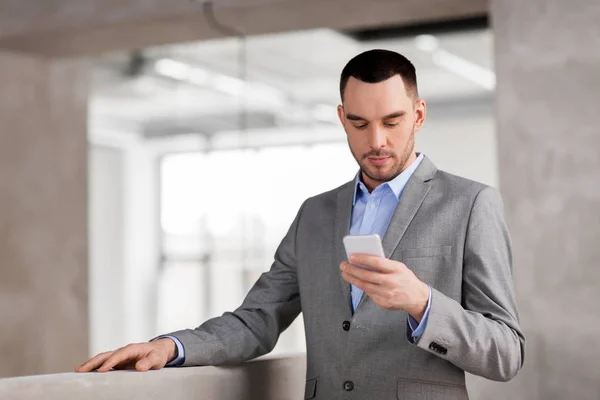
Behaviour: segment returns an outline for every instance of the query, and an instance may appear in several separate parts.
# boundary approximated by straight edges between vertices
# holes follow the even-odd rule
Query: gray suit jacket
[[[382,309],[365,295],[355,313],[351,311],[350,286],[341,277],[339,265],[346,258],[341,238],[348,233],[352,209],[354,181],[305,201],[278,249],[271,269],[261,276],[237,310],[206,322],[197,328],[173,333],[185,347],[185,366],[234,364],[260,356],[272,350],[281,334],[302,311],[305,325],[307,349],[306,399],[418,399],[467,399],[464,371],[503,382],[515,376],[524,362],[524,336],[519,326],[512,279],[511,249],[500,197],[495,189],[440,171],[426,157],[407,184],[383,240],[386,256],[404,263],[423,281],[432,287],[431,307],[427,325],[419,341],[413,342],[408,331],[407,312]]]

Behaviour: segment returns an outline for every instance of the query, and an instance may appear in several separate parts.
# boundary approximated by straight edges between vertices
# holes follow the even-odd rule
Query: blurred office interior
[[[360,34],[324,29],[253,36],[246,39],[226,38],[103,55],[95,61],[91,96],[90,130],[91,291],[92,353],[194,325],[236,307],[260,273],[269,268],[277,245],[287,230],[301,203],[307,198],[332,189],[352,179],[358,171],[337,116],[339,73],[349,58],[369,48],[387,48],[404,54],[416,64],[420,81],[420,95],[428,101],[429,115],[425,129],[418,136],[417,147],[445,170],[497,186],[496,148],[492,102],[495,84],[492,59],[492,36],[485,19],[424,27],[421,34],[401,32],[378,39],[360,39]],[[300,318],[284,335],[274,352],[303,351],[303,332]],[[239,65],[241,51],[246,53],[245,64]],[[107,302],[106,291],[116,292]],[[128,279],[131,269],[136,279]],[[239,76],[247,76],[247,84]]]

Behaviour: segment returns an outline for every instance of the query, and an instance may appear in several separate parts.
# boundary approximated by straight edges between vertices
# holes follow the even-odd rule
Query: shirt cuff
[[[166,364],[165,367],[176,367],[182,365],[185,359],[185,355],[184,348],[180,340],[173,336],[167,335],[165,336],[160,336],[153,339],[150,341],[154,341],[160,339],[167,338],[173,340],[176,345],[177,349],[177,354],[176,358],[172,361]]]
[[[415,339],[419,338],[423,333],[426,327],[429,313],[431,305],[431,301],[432,293],[431,287],[429,287],[429,296],[426,309],[422,319],[418,325],[416,320],[412,316],[408,315],[408,323],[412,338]]]

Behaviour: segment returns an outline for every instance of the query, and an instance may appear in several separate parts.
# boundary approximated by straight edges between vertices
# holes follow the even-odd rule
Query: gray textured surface
[[[87,76],[85,64],[70,61],[58,62],[0,53],[0,350],[0,377],[66,371],[70,370],[87,356],[88,345],[86,203],[86,172]]]
[[[109,7],[104,0],[0,0],[0,47],[15,49],[50,55],[61,55],[90,54],[105,51],[211,38],[222,36],[209,25],[203,15],[201,1],[181,0],[143,0],[111,1]],[[344,28],[404,23],[408,24],[420,21],[463,17],[483,14],[487,9],[487,1],[480,0],[394,0],[216,0],[214,8],[219,20],[229,26],[234,26],[248,34],[255,34],[325,27]]]
[[[600,312],[600,158],[599,106],[600,100],[600,3],[596,0],[494,0],[491,5],[496,41],[496,62],[498,78],[497,103],[500,184],[514,241],[517,291],[523,328],[527,337],[527,352],[524,370],[515,381],[500,387],[486,382],[475,382],[472,386],[475,399],[541,399],[545,400],[582,399],[596,400],[600,398]]]
[[[98,400],[102,399],[123,400],[139,399],[152,400],[300,400],[304,391],[305,379],[305,358],[300,356],[277,359],[261,360],[234,367],[204,367],[169,369],[141,373],[134,371],[123,371],[81,374],[74,373],[16,378],[0,380],[0,399],[23,400],[66,400]]]

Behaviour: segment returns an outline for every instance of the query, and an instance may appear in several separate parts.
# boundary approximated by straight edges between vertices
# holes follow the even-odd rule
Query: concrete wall
[[[87,353],[88,338],[87,281],[87,209],[86,178],[87,72],[86,64],[76,61],[54,61],[0,52],[0,319],[1,323],[0,346],[0,377],[54,372],[71,370]]]
[[[497,98],[500,185],[513,238],[516,264],[515,277],[522,322],[527,338],[525,368],[516,380],[504,386],[480,382],[473,389],[474,399],[542,399],[546,400],[579,399],[597,400],[600,396],[600,314],[598,310],[600,298],[600,138],[598,114],[600,97],[600,3],[596,0],[493,0],[492,5],[493,28],[496,40]]]

